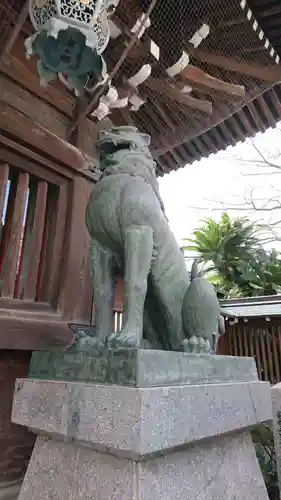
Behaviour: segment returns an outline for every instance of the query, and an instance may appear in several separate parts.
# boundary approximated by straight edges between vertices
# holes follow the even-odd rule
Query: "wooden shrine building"
[[[217,351],[221,354],[239,356],[249,356],[254,357],[256,361],[257,369],[260,380],[268,381],[273,385],[280,383],[281,379],[281,299],[280,295],[271,296],[251,297],[235,299],[225,299],[220,301],[221,308],[225,318],[226,333],[221,337]]]
[[[31,0],[2,0],[0,7],[0,329],[0,499],[15,499],[32,450],[35,437],[23,429],[10,424],[10,412],[15,378],[27,375],[31,350],[46,349],[59,345],[67,345],[71,338],[68,322],[91,323],[93,310],[89,258],[89,239],[84,222],[84,211],[93,183],[98,179],[98,165],[95,145],[98,129],[115,124],[133,124],[152,136],[151,147],[160,176],[214,153],[276,125],[281,116],[281,47],[280,43],[281,7],[278,1],[250,0],[187,1],[183,0]],[[42,27],[50,15],[54,16],[60,11],[63,22],[86,23],[96,19],[93,29],[99,48],[99,71],[88,71],[83,91],[74,93],[69,74],[65,70],[57,71],[58,77],[45,86],[40,85],[38,59],[49,78],[51,62],[59,68],[65,67],[69,53],[58,44],[55,52],[39,50],[34,56],[34,34],[44,31]],[[59,31],[50,24],[54,42]],[[121,309],[120,294],[116,300],[116,308]],[[99,14],[94,17],[88,13],[99,8]],[[67,47],[73,57],[74,45]]]

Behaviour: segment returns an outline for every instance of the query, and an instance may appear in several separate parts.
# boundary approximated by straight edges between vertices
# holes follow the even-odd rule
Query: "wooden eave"
[[[146,97],[146,103],[138,112],[116,111],[109,117],[116,124],[134,123],[138,128],[152,135],[152,150],[158,165],[158,174],[162,175],[208,155],[214,153],[276,125],[281,116],[281,86],[276,82],[281,81],[281,66],[274,61],[268,50],[258,50],[260,44],[257,35],[245,18],[245,13],[231,2],[223,14],[219,11],[221,1],[205,21],[211,23],[211,33],[200,49],[189,50],[193,64],[214,76],[235,84],[244,85],[246,92],[245,99],[239,103],[231,101],[225,96],[210,92],[204,93],[204,97],[212,102],[213,112],[210,116],[168,98],[166,94],[148,85],[143,85],[142,90]],[[92,134],[101,124],[97,125],[87,112],[94,109],[95,102],[79,102],[59,81],[45,89],[40,87],[34,60],[25,61],[24,56],[23,39],[32,32],[27,15],[27,3],[23,0],[15,0],[11,3],[5,0],[0,7],[0,16],[1,28],[8,25],[9,29],[3,29],[0,35],[0,45],[1,73],[47,104],[62,117],[70,134],[61,135],[64,140],[69,139],[74,143],[78,134]],[[145,36],[143,42],[127,41],[127,46],[118,41],[108,46],[105,55],[109,70],[115,72],[114,84],[118,86],[149,60],[149,53],[143,49],[148,40]],[[263,22],[277,15],[281,20],[281,7],[278,8],[278,1],[270,2],[268,9],[262,8],[266,3],[261,0],[253,0],[261,12],[257,18],[263,28]],[[118,21],[122,27],[132,20],[127,12],[133,12],[136,17],[137,8],[127,10],[125,0],[117,10]],[[157,8],[158,3],[154,1],[147,4],[151,11]],[[198,28],[195,22],[187,27],[190,33]],[[201,98],[202,94],[196,90],[194,97]],[[226,28],[229,43],[226,49]],[[138,2],[131,2],[136,7]],[[268,32],[268,37],[275,34]],[[280,49],[277,41],[276,50]]]

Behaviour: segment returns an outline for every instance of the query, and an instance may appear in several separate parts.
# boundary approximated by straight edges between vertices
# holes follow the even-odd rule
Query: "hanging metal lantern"
[[[33,25],[36,31],[39,31],[48,29],[48,23],[53,19],[57,19],[65,22],[70,26],[76,27],[79,29],[92,29],[103,12],[110,16],[117,6],[120,0],[30,0],[29,6],[30,18]]]
[[[67,78],[68,86],[75,90],[76,94],[80,93],[87,83],[89,75],[95,75],[98,81],[105,77],[105,63],[101,55],[108,43],[110,36],[108,17],[116,7],[119,0],[30,0],[30,18],[36,32],[25,41],[26,53],[27,57],[38,55],[38,71],[41,78],[41,84],[47,84],[61,74]]]

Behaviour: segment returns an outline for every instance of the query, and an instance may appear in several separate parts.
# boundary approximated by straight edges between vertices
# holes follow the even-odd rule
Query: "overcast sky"
[[[281,204],[281,171],[271,168],[259,166],[260,157],[249,140],[239,144],[215,155],[213,153],[208,159],[203,159],[165,176],[159,180],[160,190],[172,230],[181,245],[182,238],[191,236],[194,229],[198,227],[202,218],[209,216],[218,219],[225,207],[231,215],[249,215],[255,219],[271,222],[281,219],[281,211],[260,212],[258,213],[238,211],[234,210],[233,205],[245,205],[245,197],[250,200],[251,194],[256,203],[260,206],[273,197],[280,199]],[[254,141],[255,146],[268,158],[273,155],[277,156],[279,143],[281,148],[281,129],[269,129],[266,133],[257,135]],[[273,160],[281,166],[281,157]],[[281,243],[270,245],[281,248]],[[269,206],[277,203],[272,201]]]

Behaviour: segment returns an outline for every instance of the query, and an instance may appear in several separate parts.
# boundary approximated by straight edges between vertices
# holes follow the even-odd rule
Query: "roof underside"
[[[248,5],[252,10],[255,17],[259,23],[265,34],[265,35],[270,41],[277,53],[281,56],[281,41],[280,37],[281,17],[281,5],[280,0],[248,0]],[[254,52],[259,53],[257,54],[264,52],[264,47],[261,42]]]
[[[263,132],[271,127],[275,127],[277,123],[281,118],[281,85],[277,83],[261,94],[249,104],[243,106],[231,116],[213,128],[199,135],[193,140],[185,142],[173,151],[173,153],[178,153],[182,162],[190,163],[201,158],[225,149],[230,145],[234,146],[239,142],[255,135],[259,132]],[[264,32],[265,37],[270,41],[276,52],[281,58],[281,5],[280,0],[249,0],[248,4],[253,13],[254,18],[258,21],[260,27]],[[244,50],[246,54],[250,49],[258,62],[260,57],[266,51],[264,40],[258,42],[253,48],[245,46]],[[232,19],[230,24],[236,27],[249,22],[243,12],[236,19]],[[172,158],[172,153],[165,154],[171,164]]]
[[[281,25],[281,7],[279,1],[249,0],[250,6],[258,23],[253,29],[254,18],[248,19],[248,7],[241,8],[240,0],[216,0],[208,0],[197,2],[158,0],[150,16],[151,27],[127,55],[113,82],[117,89],[121,88],[128,79],[148,63],[152,65],[152,75],[139,88],[139,94],[146,102],[137,112],[115,110],[110,117],[117,124],[131,123],[152,136],[152,149],[158,164],[158,174],[161,175],[216,152],[274,126],[281,117],[281,86],[275,83],[281,80],[281,70],[274,51],[281,52],[279,29]],[[193,97],[192,108],[180,91],[171,91],[171,87],[178,84],[176,79],[168,79],[165,70],[179,60],[184,49],[190,54],[190,63],[210,75],[226,82],[244,86],[246,93],[243,101],[223,92],[214,91],[200,85],[192,85],[192,90],[188,97]],[[121,0],[113,19],[123,31],[121,37],[110,42],[104,55],[110,73],[122,55],[127,41],[126,26],[132,27],[141,12],[146,12],[150,4],[148,0]],[[0,7],[0,21],[1,25],[0,44],[4,44],[9,33],[1,27],[10,26],[9,34],[15,26],[25,0],[3,1]],[[189,41],[203,23],[210,25],[210,33],[197,50],[191,48]],[[160,47],[160,62],[155,61],[147,48],[150,38]],[[198,101],[212,102],[212,113],[201,112],[197,107]],[[33,31],[27,21],[22,29],[26,36]],[[261,29],[265,32],[269,45],[260,37]],[[62,84],[54,84],[60,89]],[[92,101],[94,96],[88,96]]]
[[[237,111],[232,112],[229,116],[213,127],[182,143],[163,156],[164,161],[168,162],[170,166],[176,161],[177,167],[189,163],[225,149],[230,145],[234,146],[239,142],[255,135],[259,132],[263,132],[270,127],[275,127],[277,122],[281,119],[281,85],[277,83],[269,86],[265,92],[259,92],[257,87],[261,84],[256,79],[257,88],[249,92],[253,97],[255,90],[259,94],[250,102],[238,107]],[[247,14],[247,7],[237,15],[230,16],[228,20],[223,23],[225,27],[225,38],[227,42],[222,55],[229,50],[229,46],[236,36],[243,44],[236,45],[235,39],[233,54],[235,61],[242,61],[250,63],[254,61],[260,65],[268,65],[263,61],[267,51],[265,40],[270,41],[270,45],[281,58],[281,4],[279,0],[248,0],[248,6],[252,12],[252,16],[249,20]],[[228,72],[229,81],[236,82],[233,72]],[[253,29],[254,19],[258,22],[259,26],[255,32]],[[260,28],[264,33],[264,37],[260,41],[258,34]],[[237,75],[241,82],[245,85],[242,75]],[[247,29],[251,29],[255,37],[254,39]],[[215,54],[221,51],[215,46]],[[214,66],[210,66],[209,70],[214,71]]]
[[[228,316],[230,318],[237,318],[272,317],[281,316],[281,296],[265,296],[263,297],[255,297],[239,299],[229,299],[220,301],[221,309],[224,316]]]

